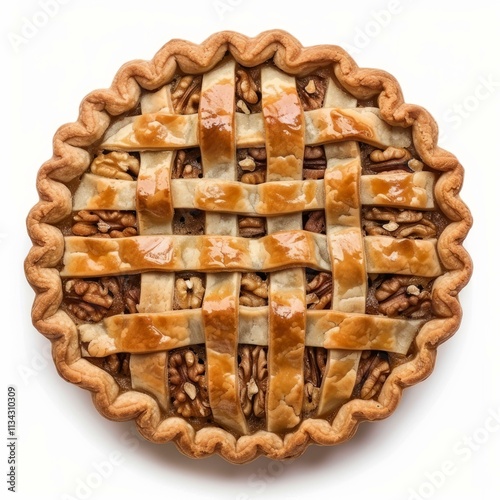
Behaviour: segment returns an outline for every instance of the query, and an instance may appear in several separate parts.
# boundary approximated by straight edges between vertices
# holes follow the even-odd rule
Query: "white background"
[[[126,498],[237,499],[312,499],[324,495],[333,498],[367,498],[374,500],[499,498],[500,422],[498,299],[497,225],[499,136],[500,72],[498,53],[500,10],[497,2],[448,0],[306,1],[300,9],[293,3],[264,0],[179,1],[153,0],[44,0],[52,5],[49,17],[42,8],[43,0],[4,3],[0,24],[3,103],[1,109],[3,166],[0,225],[2,350],[2,399],[6,402],[7,385],[16,385],[18,396],[18,499]],[[93,407],[89,394],[58,377],[48,350],[49,342],[32,327],[29,314],[34,294],[24,279],[23,260],[31,244],[24,229],[27,212],[36,203],[35,178],[39,166],[51,156],[51,139],[58,126],[76,119],[79,102],[91,90],[108,86],[119,65],[134,58],[149,59],[167,40],[180,37],[199,43],[214,32],[228,28],[252,36],[271,28],[284,28],[306,45],[323,43],[338,44],[349,50],[360,66],[382,68],[394,74],[402,86],[406,101],[426,106],[437,119],[443,136],[442,145],[456,154],[467,169],[462,196],[474,214],[475,224],[465,243],[475,262],[473,279],[460,295],[465,315],[459,332],[439,349],[436,367],[429,380],[407,390],[395,414],[385,421],[362,425],[353,440],[336,448],[309,447],[301,458],[283,464],[261,458],[245,466],[234,466],[217,457],[196,461],[183,457],[172,444],[157,446],[139,439],[132,424],[106,421]],[[1,489],[6,491],[7,449],[4,443],[0,448]],[[6,426],[6,403],[0,424]]]

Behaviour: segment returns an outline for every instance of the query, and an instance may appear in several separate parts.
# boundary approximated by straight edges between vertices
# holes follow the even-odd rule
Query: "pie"
[[[54,136],[54,156],[40,168],[37,180],[40,200],[27,217],[33,246],[26,260],[26,275],[36,293],[32,314],[35,327],[53,342],[54,361],[63,378],[90,391],[98,411],[112,420],[135,420],[141,435],[156,443],[174,442],[183,453],[196,458],[218,453],[231,462],[244,463],[262,454],[279,460],[300,455],[311,442],[332,446],[352,437],[361,421],[382,419],[393,413],[405,388],[426,378],[433,369],[437,346],[457,331],[462,313],[457,294],[470,279],[472,264],[462,244],[473,220],[459,196],[464,171],[455,156],[437,146],[437,125],[425,109],[404,102],[398,82],[384,71],[359,68],[345,51],[333,44],[304,48],[289,34],[275,29],[251,39],[233,32],[219,32],[200,45],[178,40],[168,42],[151,61],[133,61],[122,66],[109,89],[93,91],[82,101],[78,121],[62,126]]]

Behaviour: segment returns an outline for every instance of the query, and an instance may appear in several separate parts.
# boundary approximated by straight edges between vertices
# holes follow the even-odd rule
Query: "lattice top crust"
[[[59,128],[54,141],[54,157],[42,166],[37,179],[41,200],[28,216],[28,229],[34,245],[26,261],[26,274],[36,293],[33,324],[54,343],[55,362],[62,376],[92,391],[99,410],[111,419],[136,419],[140,432],[155,443],[173,440],[184,453],[197,458],[217,452],[232,462],[247,462],[261,453],[274,458],[298,456],[311,440],[324,444],[336,444],[352,436],[359,421],[384,418],[396,408],[403,388],[424,379],[432,370],[436,346],[455,332],[462,317],[457,294],[470,278],[472,263],[461,245],[472,220],[458,194],[464,172],[455,157],[437,146],[437,127],[425,109],[404,103],[397,81],[384,71],[360,69],[341,48],[329,45],[304,48],[287,33],[275,30],[250,39],[232,32],[218,33],[199,46],[178,40],[167,43],[150,62],[135,61],[122,66],[110,89],[92,92],[83,100],[78,121]]]

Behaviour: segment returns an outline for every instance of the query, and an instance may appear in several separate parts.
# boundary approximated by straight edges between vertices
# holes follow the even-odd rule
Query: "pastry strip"
[[[244,435],[249,432],[239,397],[237,357],[238,343],[238,317],[240,273],[209,273],[206,277],[206,287],[202,310],[206,349],[206,374],[209,399],[214,420],[220,425],[237,433]],[[236,160],[235,115],[235,60],[227,60],[203,76],[199,108],[198,133],[202,156],[203,174],[206,179],[221,179],[225,181],[234,181],[237,175]],[[205,234],[213,234],[223,234],[229,236],[238,236],[238,223],[236,214],[222,215],[215,210],[205,214]],[[199,254],[203,261],[204,251]],[[221,226],[221,218],[225,219]]]
[[[139,234],[172,234],[173,209],[171,197],[170,179],[174,156],[171,151],[157,152],[142,152],[140,156],[140,167],[136,185],[136,199],[137,221]],[[170,404],[170,398],[168,382],[168,351],[139,354],[131,354],[129,362],[132,388],[152,394],[156,397],[161,408],[166,411]],[[141,283],[140,300],[137,306],[138,311],[144,313],[160,313],[172,309],[175,276],[169,273],[148,272],[141,274]],[[169,86],[164,86],[157,92],[144,95],[141,100],[141,108],[143,112],[154,112],[161,109],[173,110]]]
[[[137,182],[128,180],[112,179],[89,173],[83,175],[80,183],[75,193],[73,200],[73,211],[86,210],[136,210],[136,200]]]
[[[190,271],[208,272],[212,271],[269,272],[294,267],[307,267],[330,272],[330,258],[327,251],[327,237],[319,234],[296,230],[278,232],[256,239],[226,236],[192,236],[176,235],[140,236],[110,239],[72,236],[65,238],[64,266],[60,273],[64,277],[90,277],[136,273],[146,271]],[[426,240],[396,239],[384,236],[365,237],[364,245],[367,261],[367,273],[393,273],[426,277],[435,277],[443,273],[437,252],[437,241],[433,239]]]
[[[392,127],[380,119],[376,108],[336,108],[332,107],[307,111],[303,112],[305,127],[304,135],[305,145],[313,145],[350,140],[357,140],[382,148],[390,146],[407,147],[411,144],[410,130],[400,127]],[[198,123],[198,114],[182,115],[170,114],[163,111],[155,113],[148,113],[135,117],[122,128],[104,140],[101,147],[108,150],[142,151],[149,150],[182,149],[200,146],[197,135]],[[236,113],[236,140],[238,148],[251,147],[262,147],[269,140],[265,129],[266,113],[246,115],[242,113]],[[290,104],[288,94],[284,93],[280,95],[275,94],[281,101],[280,105],[284,110]],[[288,141],[289,150],[284,141],[283,146],[286,155],[277,154],[276,157],[286,157],[295,147]],[[292,133],[297,125],[290,122],[286,131]],[[274,69],[270,67],[262,69],[265,71]]]
[[[411,137],[408,129],[393,127],[382,121],[378,115],[379,111],[375,108],[347,108],[326,107],[305,112],[306,128],[306,145],[315,145],[350,140],[355,140],[384,148],[389,146],[400,147],[408,147],[411,143]]]
[[[140,353],[170,350],[185,346],[205,343],[203,311],[221,311],[216,301],[211,298],[209,307],[180,311],[168,311],[161,313],[144,313],[116,315],[94,324],[83,324],[79,326],[81,341],[88,343],[85,355],[101,357],[120,352],[131,352]],[[369,315],[328,310],[306,310],[306,321],[305,345],[312,347],[323,347],[329,349],[344,350],[344,356],[351,350],[375,349],[405,355],[410,345],[422,324],[422,320],[411,320],[403,318],[391,318],[380,315]],[[246,344],[267,346],[269,339],[268,330],[270,315],[268,306],[254,307],[239,306],[240,316],[238,328],[238,344]],[[293,312],[293,303],[298,304],[293,294],[288,293],[281,302],[291,304],[288,309]],[[224,302],[229,302],[225,295]]]
[[[195,209],[235,214],[269,216],[313,210],[325,209],[324,180],[276,181],[253,185],[235,181],[210,179],[173,179],[170,184],[173,208]],[[426,210],[434,208],[433,190],[436,178],[432,172],[419,172],[414,174],[406,173],[362,176],[360,182],[360,195],[362,204]],[[124,181],[102,178],[93,174],[85,174],[75,196],[74,210],[116,209],[120,201],[127,211],[136,209],[135,193],[136,185],[135,181]],[[166,151],[164,161],[168,166],[171,153]],[[152,209],[153,215],[158,213],[161,224],[161,211]]]
[[[359,147],[356,142],[351,141],[340,144],[329,144],[324,147],[327,160],[327,168],[325,174],[325,208],[326,230],[332,269],[333,287],[332,310],[341,312],[364,313],[365,309],[367,282],[363,237],[361,230],[361,214],[360,191],[361,161]],[[339,352],[334,341],[329,347],[327,361],[320,391],[320,399],[318,407],[318,415],[323,416],[332,412],[351,397],[355,382],[360,356],[359,352]],[[354,120],[352,113],[344,113],[342,118],[333,123],[333,129],[338,133],[340,124],[347,129],[370,135],[370,130]],[[333,80],[329,79],[325,101],[325,105],[335,104],[339,91]],[[351,105],[355,107],[357,103],[353,101]],[[330,117],[337,116],[330,113]]]
[[[268,385],[266,401],[267,429],[272,432],[283,432],[296,426],[301,418],[304,390],[304,381],[303,370],[306,322],[305,283],[305,273],[303,269],[295,268],[269,274],[269,318]],[[294,79],[267,65],[261,71],[263,116],[266,135],[267,169],[267,181],[300,180],[302,175],[304,148],[304,118]],[[269,250],[270,255],[280,256],[286,260],[296,254],[305,257],[307,252],[299,239],[290,240],[286,232],[276,234],[269,234],[267,238],[275,243]],[[267,221],[268,233],[274,233],[282,224],[290,229],[300,230],[302,226],[300,215],[285,215]]]

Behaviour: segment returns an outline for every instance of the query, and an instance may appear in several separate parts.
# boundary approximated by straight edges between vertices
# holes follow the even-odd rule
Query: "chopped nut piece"
[[[414,223],[420,221],[423,217],[423,213],[418,211],[408,210],[400,210],[392,208],[384,208],[374,207],[364,212],[364,217],[370,220],[374,220],[393,221],[399,224],[406,223]]]
[[[111,307],[113,300],[112,296],[108,295],[108,291],[114,292],[116,288],[113,281],[108,281],[108,283],[99,282],[85,281],[82,279],[76,279],[74,280],[70,280],[66,282],[65,289],[67,293],[75,292],[85,302],[107,308]]]
[[[313,147],[309,146],[306,146],[304,152],[303,179],[320,179],[324,178],[326,167],[326,158],[323,146],[317,146]]]
[[[414,158],[408,161],[408,165],[412,171],[418,172],[422,171],[424,166],[423,162],[420,161]]]
[[[388,223],[383,225],[382,227],[388,231],[394,231],[399,228],[399,223],[398,225],[395,221],[391,221]]]
[[[326,88],[326,80],[321,74],[315,74],[306,77],[298,78],[297,81],[297,91],[304,110],[305,111],[321,108],[323,104]]]
[[[427,219],[422,219],[421,223],[412,225],[407,225],[398,229],[393,235],[397,238],[419,238],[423,239],[434,238],[436,235],[437,230],[435,225]]]
[[[373,174],[374,173],[385,174],[389,172],[396,173],[405,173],[412,172],[408,164],[412,157],[411,153],[407,149],[390,146],[384,150],[375,149],[371,151],[365,159],[364,164],[365,173]]]
[[[418,287],[414,285],[411,285],[407,287],[406,292],[411,295],[415,295],[418,296],[420,293],[420,291]]]
[[[314,82],[315,81],[311,79],[307,85],[305,86],[305,90],[308,94],[312,94],[316,92],[316,86]]]
[[[90,167],[91,172],[96,175],[114,179],[129,180],[133,180],[138,174],[140,165],[138,159],[126,152],[120,152],[114,151],[106,154],[103,153],[99,154],[93,161]],[[131,172],[134,175],[130,175]]]
[[[243,113],[247,114],[251,114],[251,111],[243,100],[238,100],[236,104],[237,108],[238,108],[243,111]]]
[[[192,400],[194,400],[196,397],[196,392],[197,394],[196,388],[193,384],[189,382],[185,382],[183,386],[183,388],[185,392],[190,398]]]
[[[251,379],[247,384],[247,396],[249,400],[252,400],[252,397],[259,392],[259,389],[254,379],[252,377]]]
[[[254,171],[256,166],[255,160],[251,157],[246,157],[246,158],[238,162],[239,166],[243,169],[241,170],[250,171]]]

